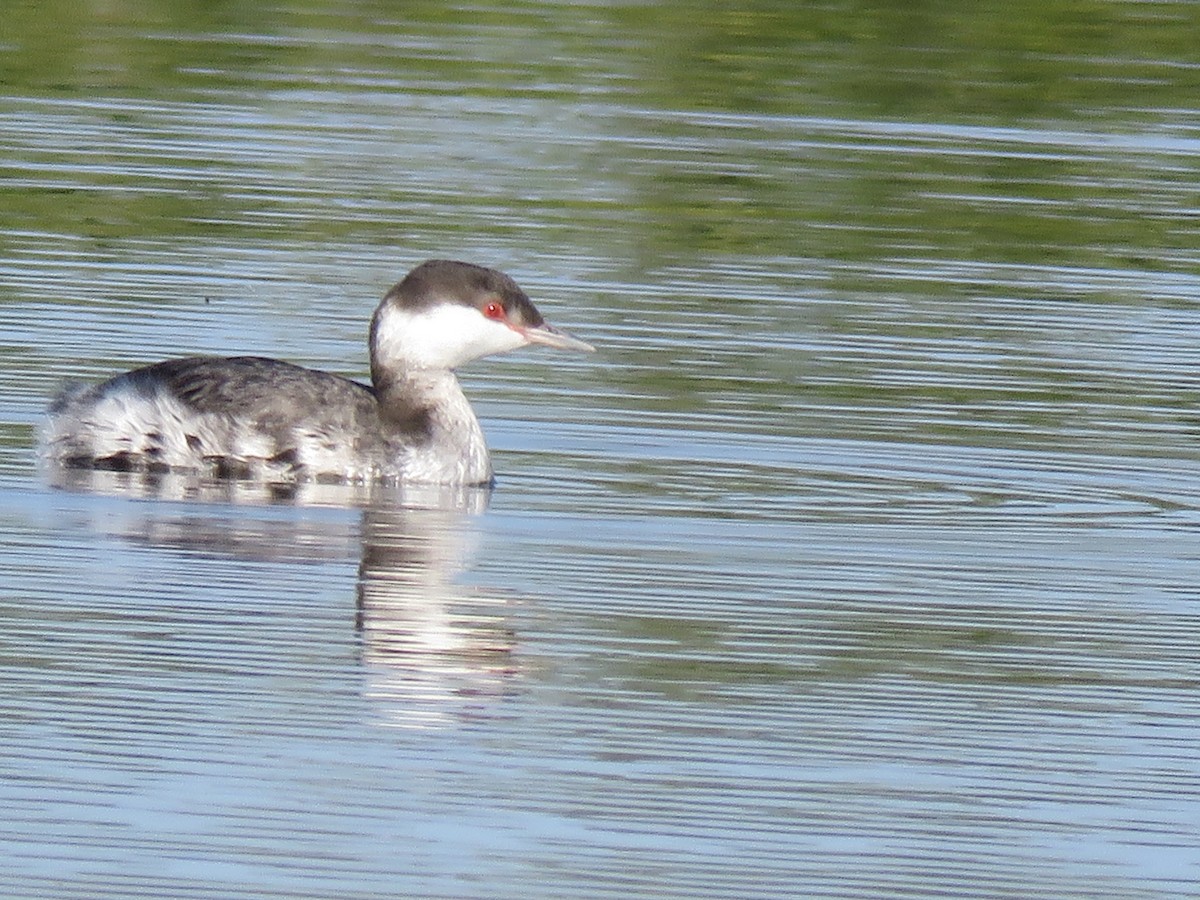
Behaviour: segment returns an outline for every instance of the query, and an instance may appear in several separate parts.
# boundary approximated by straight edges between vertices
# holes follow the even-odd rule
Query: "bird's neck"
[[[492,474],[489,454],[480,424],[454,373],[447,369],[408,369],[390,373],[376,380],[375,386],[381,418],[389,433],[394,435],[404,460],[404,478],[413,481],[455,481],[463,483],[491,482]]]

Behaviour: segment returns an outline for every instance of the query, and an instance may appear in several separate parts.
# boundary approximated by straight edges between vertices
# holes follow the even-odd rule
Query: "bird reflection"
[[[458,580],[471,550],[463,516],[487,504],[487,490],[475,488],[470,495],[434,505],[375,506],[363,511],[363,552],[358,581],[358,623],[370,694],[382,702],[379,707],[393,711],[392,725],[426,726],[457,719],[487,715],[493,701],[507,691],[516,669],[513,660],[514,636],[506,621],[506,599],[467,589]]]
[[[358,557],[354,627],[357,632],[364,691],[384,724],[405,727],[434,727],[495,714],[496,702],[512,689],[517,669],[514,658],[515,636],[508,623],[508,598],[461,584],[460,577],[471,557],[472,517],[487,509],[491,488],[452,486],[395,487],[309,484],[288,485],[286,490],[259,483],[216,480],[177,474],[154,475],[88,470],[65,470],[49,474],[52,485],[63,490],[130,498],[178,501],[184,504],[149,504],[96,508],[95,528],[147,546],[174,548],[229,559],[309,563]],[[288,506],[311,508],[302,515],[285,512]],[[331,515],[321,515],[321,507],[333,507]],[[344,515],[347,506],[358,515]]]

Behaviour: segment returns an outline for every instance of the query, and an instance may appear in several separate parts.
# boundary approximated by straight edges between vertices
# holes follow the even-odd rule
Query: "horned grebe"
[[[391,480],[446,484],[490,483],[494,475],[481,427],[452,370],[470,361],[535,343],[566,350],[591,351],[593,347],[549,326],[518,284],[500,271],[461,262],[434,259],[419,265],[389,291],[372,317],[369,334],[371,386],[331,374],[261,357],[198,357],[170,360],[125,373],[97,385],[69,390],[52,403],[42,437],[42,458],[53,465],[151,472],[190,470],[218,476],[276,481]]]

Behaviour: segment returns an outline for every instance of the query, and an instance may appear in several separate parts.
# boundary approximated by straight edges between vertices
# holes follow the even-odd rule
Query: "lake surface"
[[[6,897],[1185,897],[1200,894],[1200,242],[1196,238],[1200,8],[1178,3],[1000,3],[947,11],[840,4],[485,4],[459,9],[283,0],[280,4],[48,4],[6,12],[0,94],[0,887]],[[38,471],[34,431],[46,404],[67,378],[95,379],[171,355],[256,353],[365,378],[365,323],[382,293],[419,260],[448,255],[510,272],[550,320],[600,348],[592,357],[527,352],[481,362],[460,373],[491,443],[499,482],[492,493],[309,485],[285,496],[257,484]]]

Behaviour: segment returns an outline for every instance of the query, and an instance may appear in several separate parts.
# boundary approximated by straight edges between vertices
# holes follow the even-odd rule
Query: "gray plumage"
[[[493,474],[482,430],[452,370],[466,361],[533,343],[586,351],[592,348],[550,327],[513,279],[495,270],[453,261],[430,261],[416,268],[387,294],[372,318],[369,337],[372,385],[258,356],[194,357],[166,361],[122,374],[101,384],[64,393],[51,405],[42,441],[43,458],[52,464],[138,471],[192,470],[218,476],[283,480],[404,480],[452,484],[489,483]]]

